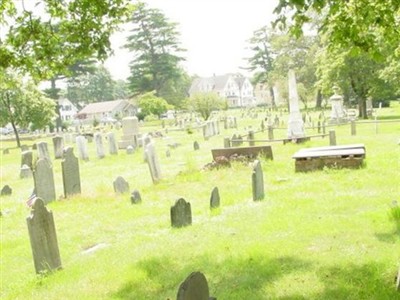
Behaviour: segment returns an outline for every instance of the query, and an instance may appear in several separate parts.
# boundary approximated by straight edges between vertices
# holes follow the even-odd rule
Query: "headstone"
[[[41,198],[46,204],[56,199],[53,170],[48,159],[40,158],[36,163],[34,171],[34,183],[37,197]]]
[[[193,272],[183,281],[179,287],[177,295],[177,300],[216,300],[216,298],[210,297],[209,293],[209,289],[207,281],[203,273],[199,272]]]
[[[3,196],[7,196],[12,194],[12,190],[9,185],[5,185],[1,190],[0,195]]]
[[[110,155],[117,155],[118,153],[118,149],[114,133],[112,132],[111,132],[107,134],[107,137],[109,145],[109,151]]]
[[[161,178],[161,172],[159,163],[157,155],[155,151],[154,143],[152,142],[147,145],[146,144],[145,152],[146,160],[148,164],[151,175],[153,182],[154,183],[158,182]]]
[[[254,138],[254,131],[250,131],[249,130],[248,135],[249,146],[253,146],[255,145]]]
[[[231,143],[229,137],[225,137],[227,138],[224,138],[224,148],[230,148]]]
[[[20,172],[20,178],[22,179],[27,178],[31,178],[33,176],[32,171],[32,169],[27,165],[25,164],[21,167]]]
[[[51,160],[50,155],[48,149],[47,142],[38,142],[40,143],[36,143],[37,147],[38,155],[38,159],[47,159],[51,164]]]
[[[53,144],[54,150],[55,159],[59,159],[62,158],[63,154],[64,146],[64,139],[60,136],[56,136],[51,140],[53,140]]]
[[[191,207],[190,203],[185,201],[182,197],[176,201],[174,206],[172,206],[170,210],[171,222],[171,226],[174,227],[182,227],[187,226],[192,224],[192,220]]]
[[[329,138],[330,146],[336,146],[336,137],[335,130],[330,130],[329,133]]]
[[[214,189],[212,191],[210,199],[210,209],[217,208],[220,206],[220,197],[218,187],[214,187]]]
[[[116,193],[123,194],[129,192],[129,184],[123,177],[119,176],[118,176],[114,182],[113,181],[114,190]]]
[[[102,137],[101,133],[95,133],[94,136],[96,147],[97,156],[100,160],[101,159],[105,157],[105,153],[103,143]]]
[[[81,185],[80,178],[79,163],[78,158],[74,155],[73,151],[73,147],[67,147],[64,151],[63,155],[63,159],[61,163],[64,192],[65,198],[72,195],[81,193]]]
[[[135,149],[134,148],[134,147],[130,145],[126,147],[126,152],[128,155],[133,154]]]
[[[138,190],[134,190],[131,194],[131,202],[132,204],[136,204],[141,203],[142,199],[141,198],[140,192]]]
[[[237,137],[237,136],[238,135],[234,134],[231,139],[231,143],[232,147],[234,147],[238,146]]]
[[[329,100],[331,104],[331,112],[330,121],[333,123],[340,123],[344,120],[345,114],[344,116],[343,102],[343,98],[342,96],[338,94],[339,88],[336,86],[333,87],[334,94],[329,99]]]
[[[130,145],[134,146],[138,146],[137,142],[139,131],[139,122],[137,116],[132,116],[134,117],[127,117],[122,119],[122,126],[123,134],[120,141],[118,143],[118,147],[121,149],[125,149]]]
[[[295,75],[294,71],[291,68],[288,73],[289,93],[289,108],[290,112],[288,124],[288,130],[287,135],[289,139],[293,139],[300,138],[305,136],[304,127],[304,122],[303,122],[299,107],[299,97],[297,91],[297,87]]]
[[[3,150],[3,155],[6,155],[10,153],[9,149],[7,148]]]
[[[89,159],[87,147],[87,141],[85,137],[83,136],[77,136],[76,139],[76,143],[78,151],[78,155],[79,159],[86,161],[90,160]]]
[[[193,144],[193,147],[195,151],[200,149],[199,144],[196,140]]]
[[[43,200],[38,198],[33,205],[30,216],[26,219],[30,238],[30,242],[33,255],[34,264],[37,275],[38,274],[49,271],[61,269],[61,262],[58,245],[54,220],[52,212],[48,211]]]
[[[28,165],[31,169],[33,165],[33,155],[32,151],[28,151],[30,150],[26,151],[23,151],[21,154],[21,168],[24,165]]]
[[[260,161],[259,160],[255,160],[253,167],[252,180],[252,184],[253,200],[256,201],[264,199],[264,186],[263,173]]]

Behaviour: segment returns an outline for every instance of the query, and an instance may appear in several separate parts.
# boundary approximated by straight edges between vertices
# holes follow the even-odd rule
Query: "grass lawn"
[[[90,162],[80,162],[82,195],[62,200],[63,191],[60,160],[53,161],[58,201],[51,202],[47,207],[53,211],[63,269],[43,277],[35,274],[26,221],[30,211],[24,204],[33,187],[33,179],[19,179],[20,150],[15,148],[15,142],[2,141],[0,149],[11,148],[9,155],[0,153],[1,171],[1,187],[8,183],[13,190],[12,196],[1,197],[1,299],[175,299],[179,285],[192,271],[202,271],[207,278],[211,294],[220,300],[269,299],[400,299],[400,293],[395,291],[395,276],[399,267],[400,253],[399,243],[400,233],[389,216],[391,201],[400,199],[400,123],[389,122],[380,124],[357,124],[357,136],[351,136],[349,124],[335,127],[337,144],[364,143],[367,155],[364,168],[355,170],[343,169],[328,169],[307,173],[295,173],[293,155],[299,148],[325,146],[329,145],[329,138],[315,138],[305,144],[293,144],[271,143],[274,156],[274,161],[261,159],[266,195],[263,201],[253,202],[251,187],[251,165],[237,162],[230,167],[216,170],[203,170],[203,166],[212,161],[210,149],[223,146],[223,137],[246,133],[249,127],[258,128],[265,113],[260,111],[257,119],[240,118],[241,112],[237,110],[239,130],[232,129],[224,130],[221,122],[221,134],[204,141],[201,131],[195,130],[192,135],[184,131],[169,131],[167,137],[154,139],[161,166],[163,180],[154,186],[141,149],[130,155],[121,150],[118,155],[97,159],[94,144],[89,144]],[[170,226],[170,208],[180,196],[192,204],[193,226],[177,229]],[[131,190],[138,189],[143,199],[141,204],[135,205],[130,204],[129,195],[115,195],[112,182],[120,175],[129,182]],[[391,116],[400,117],[400,103],[393,103],[392,107],[380,110],[378,119],[391,120]],[[209,209],[210,194],[215,185],[220,189],[221,207],[214,212]],[[171,157],[166,157],[167,145],[177,141],[181,146],[171,150]],[[285,138],[286,130],[275,130],[275,138]],[[193,151],[193,141],[199,141],[200,151]],[[268,134],[256,133],[256,139],[267,139]],[[145,132],[158,128],[142,126],[140,131]],[[52,156],[52,143],[50,138],[43,138],[48,144]],[[308,129],[307,134],[317,134],[316,130]],[[96,251],[85,251],[99,245]]]

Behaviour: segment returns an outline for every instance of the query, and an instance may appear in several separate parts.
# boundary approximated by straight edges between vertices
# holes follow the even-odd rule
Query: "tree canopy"
[[[212,111],[215,110],[226,108],[227,106],[226,100],[213,92],[200,92],[202,93],[197,93],[190,97],[188,104],[189,108],[197,112],[206,120],[210,117]]]

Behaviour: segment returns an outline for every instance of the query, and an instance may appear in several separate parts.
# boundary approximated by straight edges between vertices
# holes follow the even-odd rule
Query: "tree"
[[[131,20],[133,28],[125,46],[128,49],[132,52],[134,57],[130,64],[131,74],[129,78],[131,92],[135,95],[152,91],[155,91],[156,96],[163,97],[172,104],[174,95],[170,93],[174,86],[181,80],[183,72],[179,66],[179,63],[184,60],[179,54],[184,51],[179,45],[178,38],[178,33],[176,30],[176,24],[169,21],[160,10],[148,8],[145,3],[139,2],[135,11],[132,16]]]
[[[137,99],[137,103],[139,107],[141,110],[141,112],[139,116],[141,119],[149,115],[154,115],[160,117],[162,113],[164,113],[169,109],[173,107],[167,103],[164,99],[156,96],[154,92],[149,92],[139,96]]]
[[[45,97],[31,80],[24,82],[21,77],[18,77],[13,74],[2,72],[0,72],[0,125],[3,126],[10,122],[16,137],[17,145],[20,148],[20,140],[17,126],[25,128],[30,126],[32,130],[43,128],[50,123],[55,114],[54,112],[55,104],[51,99]]]
[[[215,93],[211,92],[204,93],[197,93],[192,96],[189,100],[188,106],[194,111],[198,112],[206,121],[211,114],[213,110],[223,109],[227,107],[226,100],[219,96]]]

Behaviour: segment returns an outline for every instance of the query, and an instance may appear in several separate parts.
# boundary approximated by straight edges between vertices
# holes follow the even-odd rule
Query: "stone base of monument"
[[[118,148],[121,149],[125,149],[129,146],[137,147],[139,142],[139,135],[131,135],[125,136],[126,135],[122,136],[121,141],[118,142]]]

